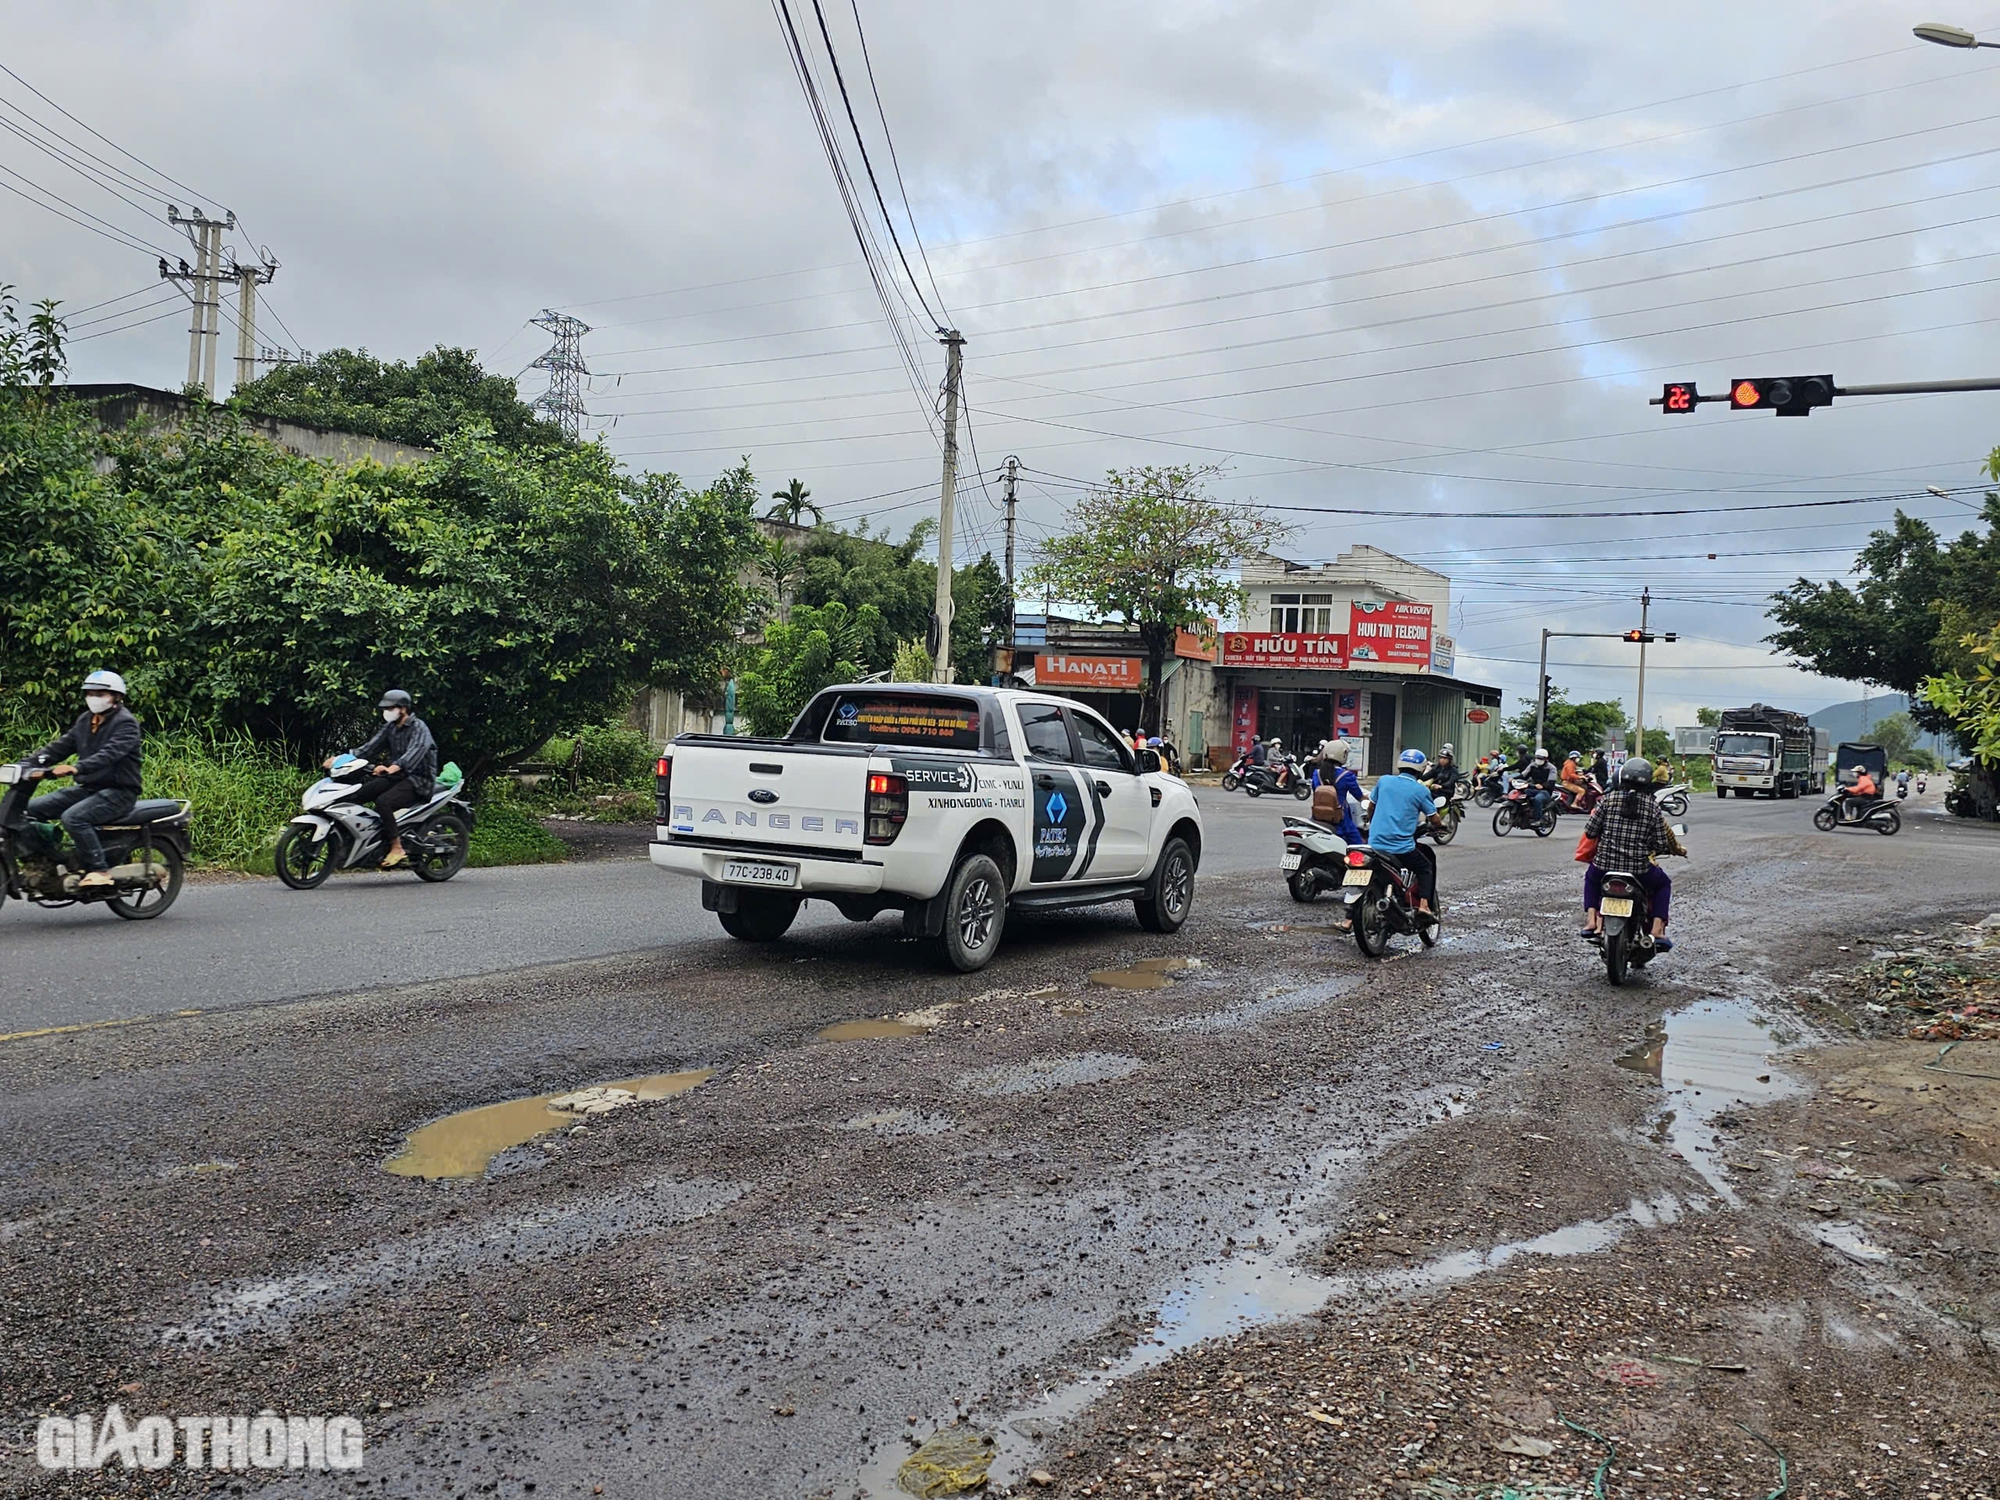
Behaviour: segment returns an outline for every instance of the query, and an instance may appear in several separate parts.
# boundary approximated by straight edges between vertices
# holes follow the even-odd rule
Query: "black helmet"
[[[1631,785],[1642,785],[1650,783],[1654,770],[1648,761],[1640,757],[1633,757],[1624,762],[1619,771],[1619,779],[1622,784]]]
[[[387,709],[394,708],[413,709],[413,699],[409,693],[400,689],[392,689],[385,693],[378,704],[378,709]]]

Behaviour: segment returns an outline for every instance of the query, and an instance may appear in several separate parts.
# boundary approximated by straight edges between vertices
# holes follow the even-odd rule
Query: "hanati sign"
[[[1135,657],[1081,655],[1060,653],[1046,653],[1035,656],[1036,685],[1040,687],[1070,687],[1114,691],[1139,691],[1142,686],[1142,660]]]
[[[1347,637],[1338,634],[1277,635],[1228,632],[1220,638],[1220,665],[1237,666],[1338,670],[1347,666]]]
[[[1357,601],[1352,607],[1350,639],[1352,660],[1422,667],[1431,666],[1432,606],[1408,601]]]

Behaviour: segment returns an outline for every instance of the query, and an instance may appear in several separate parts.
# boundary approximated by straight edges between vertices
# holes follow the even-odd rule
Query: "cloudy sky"
[[[926,306],[964,332],[972,443],[984,474],[960,513],[974,548],[1000,547],[999,461],[1020,456],[1024,552],[1089,478],[1128,463],[1221,463],[1217,493],[1284,508],[1306,560],[1368,541],[1449,571],[1461,675],[1531,694],[1539,629],[1624,629],[1650,581],[1656,627],[1683,638],[1652,653],[1646,718],[1685,723],[1696,704],[1768,700],[1810,709],[1860,691],[1771,664],[1763,598],[1795,576],[1835,577],[1896,504],[1958,530],[2000,431],[2000,394],[1854,400],[1802,420],[1710,409],[1673,419],[1646,405],[1665,379],[1830,371],[1847,383],[2000,375],[2000,59],[1915,42],[1918,20],[2000,30],[2000,7],[1937,14],[1884,4],[1609,6],[1574,0],[1395,4],[858,0],[867,61],[849,0],[822,0],[832,45],[918,285],[900,274],[850,137],[845,146],[890,265],[899,339],[869,278],[774,12],[762,5],[5,4],[0,116],[0,279],[75,309],[74,377],[177,386],[186,370],[186,310],[154,276],[156,254],[180,254],[164,205],[235,211],[239,253],[266,246],[281,263],[259,342],[410,358],[439,343],[468,345],[535,395],[544,307],[586,320],[590,424],[628,463],[704,479],[746,453],[770,489],[799,476],[835,519],[904,528],[936,507],[938,348]],[[1632,696],[1631,648],[1611,641],[1556,642],[1554,677],[1579,697]],[[830,111],[848,129],[811,0],[788,1]],[[883,140],[867,59],[896,150]]]

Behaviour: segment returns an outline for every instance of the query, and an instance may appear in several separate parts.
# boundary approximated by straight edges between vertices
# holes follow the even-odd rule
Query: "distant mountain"
[[[1867,700],[1858,700],[1831,705],[1808,715],[1809,722],[1816,727],[1826,729],[1833,745],[1844,741],[1865,742],[1869,739],[1864,727],[1864,701],[1867,724],[1874,724],[1891,715],[1909,710],[1908,696],[1894,691],[1871,695]],[[1956,754],[1941,737],[1933,734],[1920,734],[1915,744],[1947,759]]]

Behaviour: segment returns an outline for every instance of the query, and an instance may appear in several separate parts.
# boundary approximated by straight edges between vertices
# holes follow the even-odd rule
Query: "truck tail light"
[[[865,844],[881,846],[893,843],[907,818],[908,810],[908,788],[906,779],[902,776],[872,772],[868,777],[865,810]]]
[[[671,782],[672,756],[660,756],[656,763],[656,821],[665,824],[671,822]]]

